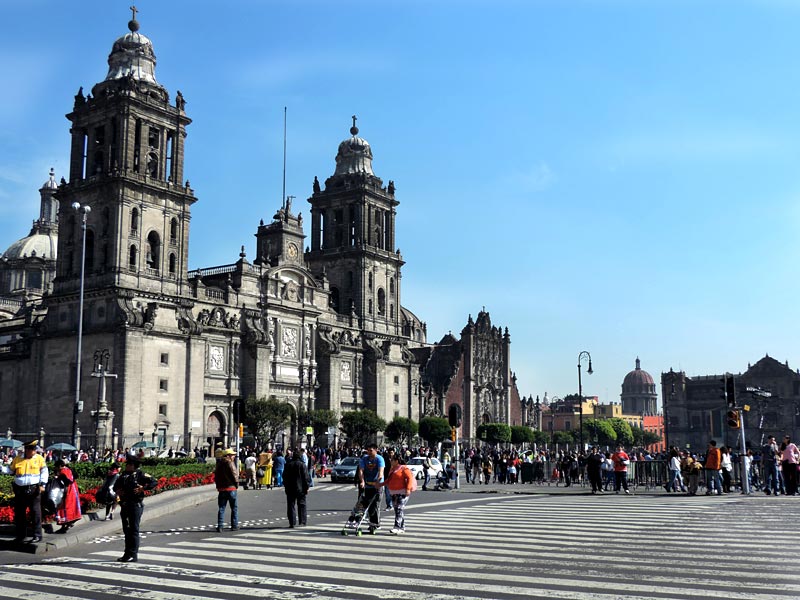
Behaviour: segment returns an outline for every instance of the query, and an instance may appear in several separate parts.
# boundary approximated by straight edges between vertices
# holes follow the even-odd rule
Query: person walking
[[[625,494],[629,494],[627,479],[627,472],[630,459],[628,454],[624,451],[624,447],[620,443],[617,447],[616,451],[612,456],[612,460],[614,465],[615,487],[615,493],[619,494],[621,486],[624,489]]]
[[[681,475],[681,462],[679,453],[676,448],[672,448],[669,453],[668,468],[668,472],[669,478],[666,487],[667,492],[677,492],[679,484],[682,491],[686,491]]]
[[[222,532],[224,525],[224,515],[227,504],[231,506],[231,530],[235,531],[239,529],[238,518],[238,511],[237,492],[239,475],[237,466],[234,461],[236,454],[233,449],[228,448],[220,452],[220,459],[217,463],[215,470],[215,482],[218,493],[218,514],[216,532]]]
[[[423,468],[424,481],[423,483],[422,490],[426,490],[430,482],[431,478],[432,463],[431,460],[431,454],[430,452],[424,457],[422,466]]]
[[[724,446],[721,449],[721,462],[722,488],[724,493],[730,493],[732,484],[732,474],[733,466],[731,456],[731,452],[732,448]]]
[[[275,455],[273,459],[274,468],[275,474],[275,484],[277,488],[283,486],[283,476],[286,463],[286,459],[283,455],[283,452],[279,450]]]
[[[125,464],[125,470],[115,483],[114,491],[120,500],[120,512],[125,542],[124,555],[116,560],[123,563],[138,562],[138,554],[140,542],[140,523],[143,511],[143,504],[144,492],[154,488],[158,482],[150,475],[140,471],[140,459],[134,455],[128,455]]]
[[[379,484],[383,484],[385,464],[383,457],[378,454],[376,444],[372,443],[366,447],[367,453],[359,460],[359,491],[363,492],[365,504],[369,507],[369,514],[370,532],[380,528],[380,498],[375,498],[379,493]]]
[[[601,477],[601,470],[604,459],[603,455],[599,451],[599,447],[593,446],[586,462],[587,468],[587,475],[591,486],[592,494],[603,493]]]
[[[112,520],[117,503],[117,497],[114,488],[120,474],[120,468],[115,464],[112,465],[108,472],[104,482],[96,496],[97,500],[105,505],[105,515],[103,520]]]
[[[305,526],[307,522],[307,510],[306,499],[310,484],[308,470],[302,459],[301,450],[295,449],[290,460],[285,467],[283,475],[283,482],[287,500],[287,516],[290,528],[294,528],[296,521],[299,526]]]
[[[56,522],[62,526],[54,533],[63,534],[75,524],[82,516],[80,504],[80,498],[79,489],[72,470],[68,467],[63,459],[58,459],[54,464],[54,473],[64,486],[65,490],[64,496],[61,503],[56,509]]]
[[[711,440],[708,445],[704,466],[706,473],[706,495],[711,495],[716,489],[716,495],[722,495],[722,490],[720,469],[721,467],[721,453],[715,440]]]
[[[33,519],[33,535],[29,543],[39,543],[42,539],[42,522],[41,497],[49,478],[49,470],[43,457],[37,453],[38,439],[25,443],[23,456],[16,456],[12,461],[9,468],[14,478],[12,484],[14,495],[14,521],[16,533],[15,542],[20,543],[24,541],[27,531],[27,512],[29,508]]]
[[[764,492],[769,495],[771,489],[773,494],[777,496],[779,493],[778,470],[779,460],[778,456],[779,448],[774,436],[770,434],[766,443],[761,450],[761,463],[764,476]]]
[[[273,471],[273,460],[271,451],[259,453],[259,458],[257,474],[257,489],[262,489],[263,485],[267,487],[267,489],[272,489]]]
[[[255,490],[257,486],[256,475],[256,468],[257,460],[254,452],[250,451],[244,461],[245,471],[245,478],[244,489],[246,490],[250,487]]]
[[[390,532],[395,535],[401,534],[405,532],[405,520],[404,515],[405,507],[411,495],[416,488],[416,480],[412,471],[406,466],[405,461],[402,457],[393,454],[390,458],[390,470],[385,480],[382,484],[391,496],[393,509],[395,514],[394,525]]]
[[[798,490],[798,464],[800,461],[800,451],[796,445],[791,440],[790,435],[784,435],[784,448],[782,454],[782,462],[781,462],[784,481],[787,496],[793,496],[797,494]]]

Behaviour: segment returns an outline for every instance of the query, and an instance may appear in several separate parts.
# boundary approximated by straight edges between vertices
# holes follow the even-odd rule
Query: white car
[[[416,457],[409,459],[407,465],[418,480],[424,479],[424,468],[423,470],[424,457]],[[432,481],[436,479],[437,474],[443,470],[443,466],[437,458],[430,458],[432,467],[428,470]]]

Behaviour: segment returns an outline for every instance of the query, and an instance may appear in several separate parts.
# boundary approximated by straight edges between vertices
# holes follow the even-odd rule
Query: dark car
[[[344,482],[355,482],[356,474],[359,463],[359,459],[355,457],[346,457],[338,464],[334,465],[330,477],[331,483]]]

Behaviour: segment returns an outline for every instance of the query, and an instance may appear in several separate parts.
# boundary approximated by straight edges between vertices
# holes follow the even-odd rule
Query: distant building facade
[[[737,448],[739,431],[729,428],[726,423],[727,406],[722,394],[724,374],[688,377],[683,371],[671,370],[661,374],[661,382],[666,434],[670,444],[683,448],[703,450],[710,439]],[[781,363],[767,355],[753,365],[748,365],[747,371],[735,375],[736,401],[739,406],[749,405],[750,410],[744,413],[745,433],[747,446],[757,450],[769,434],[779,438],[786,434],[792,435],[795,440],[800,430],[800,372],[789,367],[788,363]],[[747,388],[760,388],[771,392],[771,397],[764,397],[748,392]]]

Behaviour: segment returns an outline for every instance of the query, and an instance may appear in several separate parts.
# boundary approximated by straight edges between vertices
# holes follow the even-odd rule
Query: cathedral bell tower
[[[401,334],[400,297],[401,268],[404,262],[395,245],[395,222],[397,202],[393,181],[384,187],[381,179],[372,171],[372,152],[368,142],[359,136],[354,115],[351,136],[340,143],[338,150],[335,173],[325,181],[324,191],[315,177],[312,197],[308,200],[311,205],[311,247],[305,258],[311,269],[317,276],[325,275],[330,283],[331,307],[342,315],[354,315],[358,317],[364,329],[380,333]]]
[[[69,182],[63,180],[56,196],[60,202],[58,260],[55,293],[72,293],[78,288],[81,262],[81,217],[71,206],[74,202],[91,207],[87,220],[85,274],[87,287],[123,287],[170,295],[180,295],[186,282],[190,208],[196,200],[187,180],[183,183],[184,141],[187,125],[192,121],[184,114],[185,101],[179,90],[173,104],[166,89],[155,78],[156,58],[151,41],[139,32],[139,24],[135,17],[128,23],[129,32],[115,41],[109,57],[107,77],[84,96],[83,87],[76,93],[73,111],[66,116],[72,122]]]

